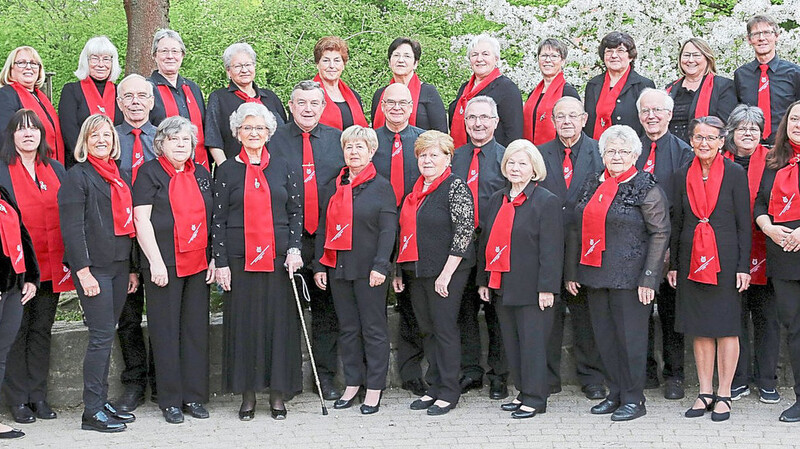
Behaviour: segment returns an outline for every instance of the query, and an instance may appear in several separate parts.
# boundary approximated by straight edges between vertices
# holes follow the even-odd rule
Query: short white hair
[[[484,103],[490,106],[493,118],[498,118],[498,113],[497,104],[495,100],[491,97],[484,95],[480,95],[482,96],[477,96],[469,100],[465,108],[465,112],[473,104],[480,103]]]
[[[652,94],[658,94],[662,96],[664,107],[670,111],[673,111],[674,107],[674,100],[666,90],[661,89],[649,88],[644,88],[637,99],[636,104],[637,111],[641,113],[641,100],[645,95]]]
[[[500,59],[500,46],[499,41],[495,38],[489,35],[484,33],[476,36],[472,38],[468,45],[467,50],[467,57],[469,58],[470,53],[472,53],[474,47],[483,42],[489,43],[495,55],[498,60]]]
[[[155,56],[157,51],[159,42],[165,38],[170,38],[176,40],[178,43],[181,51],[185,56],[186,52],[186,48],[184,43],[182,39],[179,34],[175,31],[170,29],[158,29],[154,35],[152,46],[152,55]]]
[[[127,82],[136,79],[143,81],[147,84],[149,93],[152,97],[154,95],[154,91],[153,84],[148,81],[145,77],[140,74],[132,73],[123,78],[117,85],[117,95],[120,99],[124,93],[124,87]]]
[[[230,116],[230,128],[234,136],[236,136],[238,130],[247,117],[252,116],[263,118],[268,129],[270,138],[273,135],[277,127],[277,122],[273,113],[266,108],[263,104],[245,102],[238,107]]]
[[[89,58],[94,55],[100,56],[107,55],[112,57],[112,65],[108,81],[115,82],[121,73],[121,68],[119,62],[118,50],[110,40],[105,36],[97,36],[91,38],[87,41],[80,54],[77,69],[74,73],[79,80],[85,80],[89,75]]]
[[[633,151],[633,155],[636,159],[642,154],[642,148],[641,141],[635,130],[626,125],[613,125],[601,134],[598,144],[601,157],[603,156],[607,144],[609,140],[616,140],[621,141],[623,145],[627,146]]]
[[[256,63],[256,54],[253,48],[249,44],[241,42],[242,43],[235,43],[227,47],[223,53],[222,57],[224,66],[226,70],[230,68],[231,61],[233,57],[240,53],[245,53],[252,59],[253,63]]]

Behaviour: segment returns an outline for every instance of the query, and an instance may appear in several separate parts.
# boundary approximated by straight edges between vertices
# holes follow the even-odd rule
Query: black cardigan
[[[487,96],[493,98],[497,104],[499,121],[494,136],[498,143],[505,147],[512,141],[523,138],[523,107],[521,93],[517,85],[505,75],[501,75],[481,90],[478,96]],[[455,98],[449,105],[448,111],[451,128],[456,106],[468,82],[466,82],[461,85]]]
[[[636,106],[636,102],[643,90],[648,87],[655,88],[653,81],[640,75],[632,68],[619,96],[611,117],[613,125],[620,124],[630,126],[639,134],[643,134],[643,128],[639,120]],[[605,71],[590,80],[586,85],[585,89],[584,102],[588,117],[584,130],[589,137],[593,137],[597,115],[596,108],[604,81]]]
[[[82,90],[80,81],[68,83],[63,86],[58,106],[58,113],[65,146],[65,162],[66,168],[71,168],[76,162],[74,158],[74,152],[82,124],[92,114],[89,108]],[[124,121],[124,117],[115,99],[114,104],[115,111],[114,120],[114,126],[119,125]],[[105,87],[105,79],[99,86]],[[94,85],[98,86],[97,81]]]
[[[19,217],[19,223],[26,271],[18,275],[14,270],[10,258],[0,251],[0,292],[6,292],[11,289],[16,287],[21,289],[24,283],[32,283],[39,287],[40,273],[33,246],[32,240],[22,221],[21,213],[13,197],[5,187],[0,186],[0,199],[4,200],[10,204],[15,210]]]

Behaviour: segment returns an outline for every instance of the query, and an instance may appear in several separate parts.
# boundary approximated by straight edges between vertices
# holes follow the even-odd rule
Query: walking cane
[[[291,281],[298,311],[300,317],[302,328],[309,354],[313,374],[317,389],[322,410],[322,415],[328,415],[328,411],[325,405],[322,395],[321,388],[311,344],[309,339],[308,332],[304,317],[303,309],[300,301],[298,292],[294,277],[292,277]],[[305,288],[307,289],[304,278],[299,274],[294,274],[294,276],[299,276]]]

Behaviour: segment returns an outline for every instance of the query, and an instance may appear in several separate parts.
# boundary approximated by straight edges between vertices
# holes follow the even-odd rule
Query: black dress
[[[699,219],[692,212],[686,191],[686,178],[689,166],[684,167],[676,174],[670,250],[671,266],[677,269],[677,295],[676,330],[691,336],[718,338],[739,335],[741,327],[741,311],[740,296],[736,287],[736,273],[749,273],[749,260],[751,245],[751,226],[748,183],[746,173],[740,165],[724,159],[724,173],[717,204],[709,220],[715,234],[721,271],[717,274],[717,285],[699,283],[688,279],[694,231]],[[696,158],[692,163],[699,163]]]
[[[223,390],[236,393],[262,390],[268,387],[272,390],[281,392],[289,398],[302,391],[302,375],[299,318],[284,264],[286,251],[290,248],[300,248],[302,216],[298,184],[282,158],[273,157],[264,172],[271,195],[276,257],[274,272],[244,272],[244,183],[246,166],[236,158],[228,159],[217,168],[216,174],[212,236],[214,257],[217,268],[231,267],[231,291],[224,294],[223,357]]]

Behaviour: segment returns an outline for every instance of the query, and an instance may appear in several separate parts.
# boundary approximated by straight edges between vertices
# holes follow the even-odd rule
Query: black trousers
[[[338,347],[339,323],[330,290],[322,290],[317,287],[313,279],[313,273],[310,264],[306,264],[299,272],[303,276],[308,287],[310,298],[310,307],[312,319],[311,328],[311,340],[317,369],[321,382],[332,382],[338,370]]]
[[[21,303],[21,291],[16,287],[11,290],[2,293],[2,298],[0,301],[0,379],[4,378],[6,373],[7,357],[12,346],[15,341],[23,316],[23,306]]]
[[[547,357],[548,375],[548,385],[561,387],[561,379],[560,370],[563,340],[564,326],[567,308],[569,309],[570,319],[573,336],[573,350],[578,380],[582,386],[593,385],[602,385],[604,381],[604,376],[602,372],[602,362],[595,342],[589,308],[587,302],[586,288],[579,289],[577,296],[573,296],[562,286],[560,300],[554,303],[554,321],[548,343]]]
[[[205,281],[205,270],[187,277],[178,277],[174,266],[167,267],[169,283],[161,288],[151,282],[151,274],[149,269],[144,270],[143,277],[147,295],[148,325],[152,350],[151,354],[157,368],[156,374],[159,387],[158,404],[160,408],[179,407],[183,404],[192,402],[207,403],[209,398],[209,288]]]
[[[588,288],[588,300],[596,342],[601,356],[609,389],[608,399],[625,404],[632,403],[641,404],[645,402],[644,393],[648,318],[652,310],[652,304],[644,305],[639,301],[637,290],[605,289]]]
[[[459,326],[459,314],[462,309],[462,298],[470,273],[467,269],[454,272],[448,287],[448,297],[443,298],[435,290],[436,277],[426,277],[418,278],[410,272],[405,272],[413,307],[423,338],[425,356],[429,365],[426,379],[430,385],[426,395],[452,403],[457,403],[461,393],[459,385],[459,370],[462,359],[461,352],[463,348]]]
[[[141,286],[136,292],[127,295],[119,320],[117,332],[124,363],[124,368],[121,374],[121,381],[125,388],[139,388],[144,392],[149,381],[152,392],[156,393],[156,382],[153,358],[148,356],[148,352],[152,353],[152,345],[145,342],[142,326],[142,318],[144,307],[144,290]]]
[[[481,363],[482,348],[478,315],[482,305],[487,327],[489,342],[487,362],[490,369],[486,374],[489,380],[498,380],[505,381],[508,376],[508,363],[504,351],[501,331],[494,304],[482,302],[478,295],[475,279],[476,275],[476,267],[472,267],[469,273],[469,277],[464,291],[458,320],[460,331],[462,348],[461,355],[461,374],[476,380],[482,380],[484,369]]]
[[[752,285],[742,293],[742,333],[739,338],[740,344],[740,352],[737,367],[733,381],[733,386],[749,385],[752,381],[760,388],[768,390],[776,388],[777,382],[776,369],[779,358],[780,340],[780,322],[778,317],[774,290],[770,281],[767,285]],[[753,344],[751,351],[750,333],[749,329],[752,320]]]
[[[395,294],[396,301],[395,310],[397,311],[399,320],[398,325],[399,338],[397,342],[396,360],[400,377],[403,382],[414,380],[423,377],[420,364],[424,356],[423,339],[414,312],[409,290],[408,288],[399,293]],[[404,276],[403,282],[407,284],[409,280]]]
[[[666,280],[662,281],[656,293],[656,299],[658,314],[661,325],[663,366],[662,375],[665,381],[671,379],[683,381],[685,377],[684,373],[685,351],[684,334],[675,331],[676,304],[676,290],[670,286]],[[647,379],[658,379],[658,366],[655,356],[655,318],[652,313],[649,319],[648,335],[647,372]]]
[[[41,283],[36,295],[24,307],[21,324],[15,340],[8,354],[3,390],[7,402],[11,404],[23,404],[47,400],[47,385],[50,363],[51,331],[54,321],[59,298],[59,294],[52,291],[52,282],[46,281]]]
[[[538,305],[507,306],[502,303],[502,296],[493,295],[496,302],[496,308],[503,335],[503,340],[512,378],[517,389],[521,393],[516,397],[525,405],[540,411],[546,410],[549,393],[547,362],[548,338],[551,334],[556,310],[552,306],[541,310]]]
[[[369,279],[361,279],[350,281],[333,278],[329,269],[329,285],[339,322],[339,346],[342,351],[343,368],[346,386],[364,386],[368,389],[377,390],[385,389],[388,370],[390,348],[386,310],[386,296],[389,278],[377,287],[369,287]]]
[[[126,300],[129,277],[129,261],[119,261],[104,267],[91,267],[91,273],[99,283],[100,293],[92,297],[86,297],[77,275],[73,274],[73,279],[84,313],[89,332],[89,338],[83,365],[84,388],[83,399],[86,416],[90,416],[101,410],[108,399],[108,379],[110,359],[115,332],[119,318]]]
[[[794,280],[786,280],[771,278],[774,289],[778,315],[780,322],[786,329],[786,340],[795,383],[794,388],[795,394],[800,401],[800,281]]]

